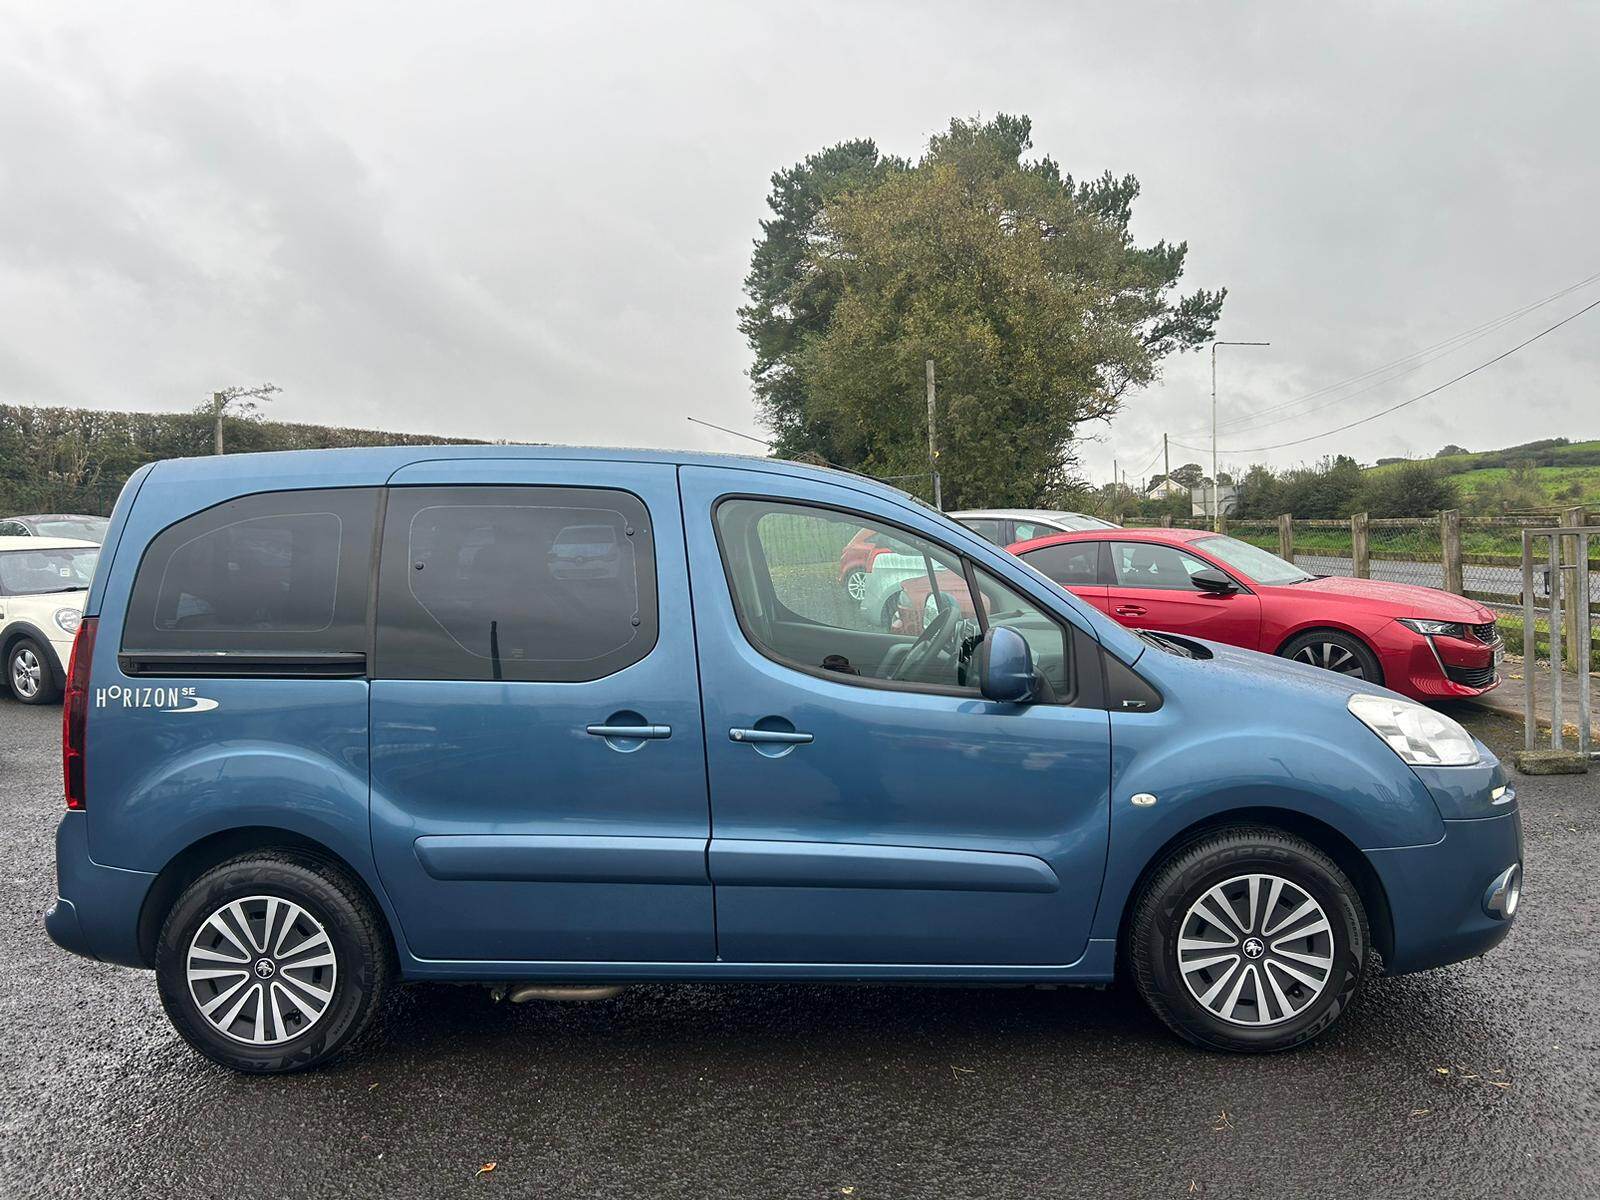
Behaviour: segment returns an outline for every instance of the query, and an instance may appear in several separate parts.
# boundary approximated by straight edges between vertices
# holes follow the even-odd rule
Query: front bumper
[[[1514,923],[1514,915],[1494,915],[1488,906],[1492,886],[1514,865],[1520,878],[1523,850],[1520,813],[1514,809],[1502,815],[1444,822],[1445,837],[1431,845],[1367,851],[1367,855],[1385,888],[1392,920],[1393,946],[1385,961],[1387,973],[1398,974],[1428,969],[1482,955],[1504,939]]]
[[[84,956],[129,966],[147,966],[139,947],[138,928],[143,903],[155,878],[153,874],[105,866],[91,860],[88,849],[88,814],[83,812],[67,812],[58,826],[56,841],[58,897],[43,915],[46,932],[59,947]]]
[[[1485,643],[1474,637],[1459,638],[1440,635],[1421,635],[1396,622],[1382,632],[1378,649],[1387,687],[1419,700],[1470,698],[1484,694],[1501,684],[1495,655],[1503,648],[1503,642]]]

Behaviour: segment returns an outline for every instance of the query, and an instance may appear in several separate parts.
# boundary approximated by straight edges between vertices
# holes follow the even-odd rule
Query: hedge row
[[[167,458],[212,454],[215,427],[209,415],[198,413],[142,413],[0,405],[0,515],[51,512],[108,514],[129,474],[145,463]],[[238,418],[225,418],[224,443],[228,453],[340,447],[470,443],[474,440]]]

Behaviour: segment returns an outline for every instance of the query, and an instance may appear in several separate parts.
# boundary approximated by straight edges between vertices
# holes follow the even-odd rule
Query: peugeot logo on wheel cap
[[[267,979],[275,975],[276,967],[271,959],[263,957],[257,960],[254,965],[254,972],[260,979]]]
[[[1242,947],[1244,955],[1251,959],[1259,959],[1265,951],[1264,942],[1258,937],[1253,936],[1246,939]]]

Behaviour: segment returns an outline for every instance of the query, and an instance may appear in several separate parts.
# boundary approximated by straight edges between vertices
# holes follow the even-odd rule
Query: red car
[[[850,598],[857,603],[861,603],[867,594],[868,577],[877,556],[894,551],[895,547],[881,531],[862,528],[846,545],[840,554],[839,573],[840,583]]]
[[[1492,610],[1472,600],[1433,588],[1375,580],[1311,575],[1274,554],[1243,541],[1205,531],[1160,528],[1093,531],[1055,535],[1013,544],[1009,549],[1034,568],[1124,625],[1193,636],[1282,656],[1371,681],[1418,700],[1472,697],[1498,686],[1497,666],[1504,652]],[[915,594],[905,607],[926,603],[928,587],[925,579]],[[965,609],[971,606],[957,580],[951,594]]]

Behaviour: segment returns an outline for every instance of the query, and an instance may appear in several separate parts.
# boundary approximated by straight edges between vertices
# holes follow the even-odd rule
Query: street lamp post
[[[1222,520],[1220,509],[1220,492],[1217,441],[1217,403],[1216,348],[1221,345],[1240,346],[1269,346],[1271,342],[1259,341],[1214,341],[1211,346],[1212,390],[1212,503],[1213,529],[1217,532],[1221,532]]]

